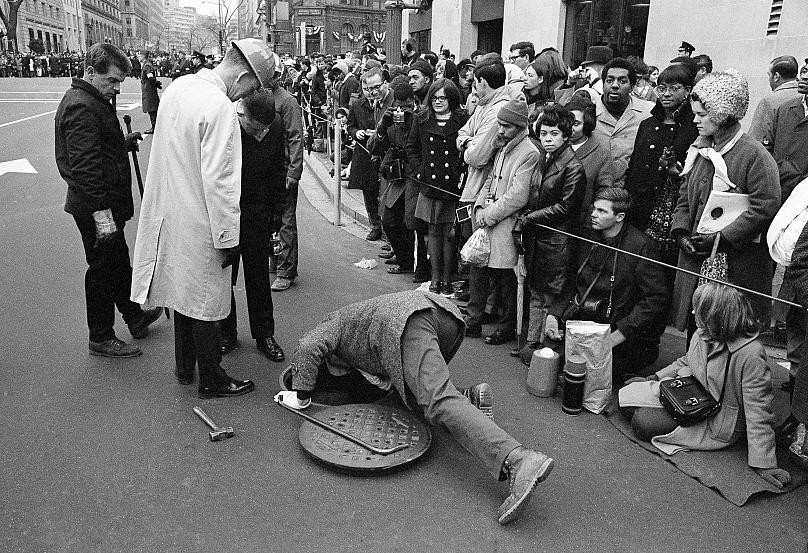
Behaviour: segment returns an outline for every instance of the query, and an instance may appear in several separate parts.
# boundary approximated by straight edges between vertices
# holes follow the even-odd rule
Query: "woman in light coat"
[[[738,289],[710,281],[696,289],[693,300],[695,316],[698,328],[686,355],[646,379],[651,380],[689,376],[695,377],[710,394],[721,402],[721,409],[714,417],[687,427],[678,426],[666,409],[659,407],[640,407],[633,414],[631,421],[633,431],[638,438],[651,441],[657,448],[670,455],[683,450],[716,450],[728,447],[745,436],[748,444],[748,463],[763,479],[780,489],[790,482],[790,473],[778,468],[775,450],[772,379],[765,348],[759,337],[751,303]],[[638,377],[628,382],[645,380]]]

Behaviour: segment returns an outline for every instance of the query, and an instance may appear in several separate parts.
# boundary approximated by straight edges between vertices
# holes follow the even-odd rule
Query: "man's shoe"
[[[184,373],[179,371],[179,370],[176,366],[174,373],[177,380],[179,384],[184,385],[189,385],[193,383],[195,374],[194,372],[188,373]]]
[[[553,459],[541,453],[518,446],[508,455],[503,464],[503,471],[508,475],[510,494],[498,509],[498,524],[505,525],[517,519],[529,502],[530,496],[537,484],[544,481],[552,470],[554,465]]]
[[[203,399],[209,399],[219,397],[228,397],[242,395],[253,391],[255,387],[254,383],[250,380],[239,380],[227,377],[227,382],[223,384],[212,386],[200,386],[198,389],[198,396]]]
[[[149,331],[148,326],[158,320],[163,311],[163,307],[156,307],[149,310],[143,311],[141,319],[134,323],[128,325],[129,331],[133,338],[138,339],[146,337]]]
[[[485,338],[486,344],[493,345],[501,345],[507,343],[515,338],[515,331],[504,331],[500,329],[497,329],[490,335]]]
[[[493,393],[488,383],[480,383],[467,390],[463,390],[462,392],[465,397],[469,399],[472,405],[484,413],[487,417],[493,421]]]
[[[235,350],[238,346],[238,341],[237,336],[230,336],[222,334],[220,338],[219,346],[222,354],[227,354]]]
[[[470,322],[469,317],[466,317],[464,320],[466,325],[465,336],[469,337],[478,338],[482,335],[482,329],[481,325]]]
[[[256,344],[259,351],[261,351],[263,355],[273,362],[280,362],[284,361],[285,357],[283,350],[277,343],[274,338],[270,336],[256,340]]]
[[[271,291],[284,291],[289,289],[294,283],[294,279],[283,277],[277,277],[273,282],[271,286]]]
[[[391,250],[382,250],[378,255],[379,258],[384,259],[390,259],[396,254]]]
[[[145,135],[148,134],[153,134],[154,132],[154,128],[150,128],[152,129],[145,130],[141,133]]]
[[[368,241],[376,241],[380,240],[382,236],[382,232],[381,229],[375,228],[370,231],[366,237],[367,242]]]
[[[135,345],[129,344],[117,338],[113,338],[99,342],[89,341],[89,352],[91,355],[115,358],[128,358],[140,356],[143,352]]]
[[[448,298],[452,298],[455,292],[453,285],[449,282],[447,282],[442,284],[440,288],[440,294],[444,297]]]
[[[394,254],[384,260],[384,264],[389,265],[397,265],[398,261],[395,255],[396,254]]]
[[[431,275],[422,272],[416,271],[412,279],[412,283],[418,283],[418,284],[426,282],[431,281]]]
[[[429,292],[436,294],[440,294],[442,286],[442,283],[439,281],[431,281],[429,288]]]

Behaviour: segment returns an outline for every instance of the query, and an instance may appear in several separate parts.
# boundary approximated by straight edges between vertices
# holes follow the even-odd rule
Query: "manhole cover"
[[[369,404],[347,404],[339,406],[323,407],[312,406],[306,413],[377,448],[389,448],[402,444],[409,444],[406,448],[387,455],[377,454],[310,421],[304,421],[299,432],[300,444],[309,455],[333,467],[358,472],[380,472],[414,462],[427,451],[431,443],[431,431],[425,423],[408,411],[383,405]]]

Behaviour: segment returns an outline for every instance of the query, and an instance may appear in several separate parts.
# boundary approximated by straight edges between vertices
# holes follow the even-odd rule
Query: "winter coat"
[[[768,228],[781,205],[778,169],[775,161],[759,142],[744,134],[724,156],[730,181],[736,185],[734,192],[749,195],[750,208],[721,231],[719,250],[727,253],[730,282],[766,294],[771,293],[772,263],[765,239]],[[714,165],[708,160],[699,155],[692,169],[687,175],[680,189],[679,198],[672,220],[672,234],[682,233],[694,235],[712,188]],[[692,308],[692,298],[699,278],[677,271],[671,316],[673,324],[681,330],[685,330]],[[699,273],[705,255],[692,255],[679,251],[678,267]],[[768,323],[771,302],[757,296],[750,296],[757,318]]]
[[[532,176],[540,159],[540,153],[529,138],[527,128],[496,152],[492,168],[481,189],[474,208],[474,219],[475,228],[477,215],[481,213],[489,233],[491,250],[487,267],[508,269],[517,265],[518,257],[513,235],[513,228],[520,211],[527,203]],[[486,206],[488,197],[493,201]]]
[[[463,169],[462,157],[456,146],[457,134],[469,118],[464,112],[454,111],[444,126],[440,126],[431,110],[418,112],[414,120],[407,144],[407,157],[416,179],[457,195],[461,194],[461,176]],[[420,185],[420,192],[424,197],[448,200],[457,200],[458,196],[450,196],[427,185]]]
[[[355,76],[349,75],[344,81],[340,83],[338,95],[338,107],[348,110],[352,104],[356,102],[362,95],[361,85],[359,81]]]
[[[273,89],[276,111],[282,118],[285,130],[286,154],[287,177],[299,182],[303,171],[303,126],[300,106],[292,95],[286,90],[280,86]]]
[[[225,84],[215,72],[203,68],[199,73],[183,77],[170,85],[163,96],[151,153],[134,252],[131,300],[137,303],[169,307],[191,318],[208,321],[222,320],[230,313],[231,267],[221,268],[226,255],[221,250],[239,245],[242,150],[240,129],[234,105],[227,96]]]
[[[141,80],[142,106],[143,113],[155,112],[158,111],[159,102],[158,85],[156,70],[150,61],[146,61],[143,65],[140,76]]]
[[[479,102],[474,112],[458,133],[458,140],[470,138],[463,153],[464,160],[468,166],[468,171],[465,185],[463,191],[461,201],[474,202],[478,199],[480,191],[491,169],[491,162],[496,152],[494,141],[498,131],[497,116],[500,108],[510,100],[510,91],[508,87],[504,86],[494,91],[490,96]]]
[[[806,225],[796,243],[791,260],[791,265],[786,269],[785,280],[793,282],[794,300],[804,306],[808,306],[808,225]],[[808,422],[808,370],[800,370],[797,374],[792,401],[792,412],[797,419],[803,422]],[[808,335],[802,347],[803,358],[808,350]]]
[[[602,188],[613,186],[614,182],[614,171],[607,141],[602,136],[592,135],[574,151],[575,156],[579,159],[584,169],[586,177],[586,187],[582,196],[580,211],[578,222],[579,228],[591,228],[591,214],[594,194]]]
[[[682,447],[693,450],[715,450],[727,447],[744,437],[748,441],[747,457],[749,466],[757,468],[776,468],[774,421],[772,403],[774,398],[771,371],[765,349],[757,334],[738,338],[729,343],[719,344],[707,342],[700,328],[692,338],[687,354],[655,374],[660,378],[693,375],[716,399],[720,398],[725,378],[726,382],[721,408],[715,416],[698,424],[687,427],[677,427],[672,433],[653,438],[654,445],[662,449],[669,445]]]
[[[804,102],[805,96],[801,95],[782,104],[774,113],[773,131],[769,137],[771,151],[779,170],[782,200],[784,203],[798,183],[808,176],[808,117],[805,113]]]
[[[771,145],[771,135],[774,131],[774,114],[775,110],[784,103],[794,98],[803,96],[797,92],[797,79],[779,85],[774,91],[760,99],[756,108],[749,128],[747,134],[766,145]]]
[[[672,147],[678,162],[684,164],[689,147],[698,138],[698,133],[689,101],[685,100],[675,114],[673,130],[662,123],[665,117],[665,110],[658,102],[651,111],[651,116],[640,123],[626,174],[625,188],[632,194],[632,206],[627,218],[632,225],[643,231],[648,227],[657,194],[664,188],[668,178],[668,171],[660,166],[659,161],[665,147]]]
[[[111,209],[115,220],[128,221],[133,214],[131,171],[124,136],[113,107],[109,101],[104,99],[95,87],[81,79],[73,78],[70,89],[66,92],[58,107],[55,119],[55,154],[57,166],[68,187],[64,209],[68,213],[77,216],[85,216],[100,210]]]
[[[525,210],[522,241],[528,280],[532,289],[557,294],[562,292],[573,260],[571,239],[565,235],[536,227],[541,224],[569,232],[574,232],[579,214],[580,204],[586,185],[584,169],[566,142],[563,147],[553,154],[548,162],[544,157],[538,164],[531,179],[529,197]]]
[[[405,192],[408,185],[408,181],[412,174],[407,158],[406,147],[413,118],[412,111],[406,111],[404,123],[394,123],[388,129],[380,124],[376,126],[376,132],[368,141],[368,148],[373,155],[381,158],[380,164],[381,186],[380,197],[384,207],[391,208]],[[401,164],[402,174],[400,179],[390,179],[390,167],[397,161]],[[410,207],[414,213],[416,196],[412,198],[408,195],[405,201],[405,211]],[[412,186],[417,192],[417,184]]]
[[[379,377],[387,377],[406,405],[406,396],[402,363],[401,341],[407,321],[415,313],[436,307],[450,314],[464,327],[462,315],[451,301],[436,294],[417,291],[406,291],[381,296],[349,305],[329,314],[322,322],[300,339],[290,364],[292,376],[292,388],[296,390],[314,390],[319,369],[331,355],[337,358],[345,365]],[[446,361],[450,360],[459,346],[459,341],[454,350],[448,353]]]
[[[653,103],[630,96],[629,103],[619,120],[615,119],[613,115],[607,110],[601,98],[596,101],[597,124],[593,132],[604,137],[608,140],[609,148],[614,165],[614,178],[616,186],[623,187],[628,166],[633,150],[635,140],[640,123],[650,116]]]
[[[391,91],[383,98],[381,108],[375,109],[369,100],[364,96],[350,107],[347,122],[347,131],[357,143],[353,153],[348,188],[370,191],[378,190],[379,184],[379,164],[378,159],[374,160],[367,149],[369,138],[361,140],[357,139],[356,132],[362,130],[375,129],[377,124],[385,110],[393,104],[394,97]]]

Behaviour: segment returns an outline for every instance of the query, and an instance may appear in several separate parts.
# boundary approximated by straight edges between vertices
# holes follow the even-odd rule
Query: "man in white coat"
[[[131,298],[134,302],[172,308],[175,312],[175,337],[176,377],[181,384],[193,383],[195,365],[199,367],[199,395],[204,398],[240,395],[254,390],[254,382],[230,378],[221,367],[219,322],[230,313],[231,264],[237,259],[240,231],[241,155],[241,135],[234,102],[268,83],[274,72],[274,60],[266,44],[257,39],[244,39],[233,43],[221,64],[212,70],[204,69],[175,81],[163,94],[141,209],[135,249]]]

